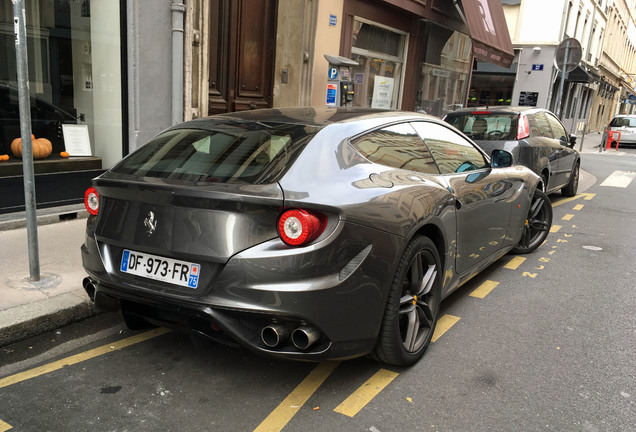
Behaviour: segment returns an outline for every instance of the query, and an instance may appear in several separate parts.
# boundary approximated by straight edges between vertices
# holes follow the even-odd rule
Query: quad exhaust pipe
[[[261,338],[263,343],[270,348],[274,348],[286,342],[290,337],[289,329],[285,325],[278,323],[273,323],[261,329]],[[320,331],[315,328],[307,326],[300,326],[291,332],[291,339],[294,346],[300,350],[305,350],[312,346],[316,342],[320,339],[321,335]]]
[[[92,279],[88,277],[87,277],[82,280],[82,285],[92,302],[93,301],[95,300],[95,292],[96,288],[94,283]]]
[[[320,332],[316,329],[312,327],[307,326],[303,326],[294,330],[292,334],[292,341],[295,347],[301,350],[307,349],[320,339]]]
[[[274,323],[264,327],[261,331],[261,338],[264,344],[269,347],[273,348],[277,346],[286,341],[289,337],[289,331],[285,325]]]

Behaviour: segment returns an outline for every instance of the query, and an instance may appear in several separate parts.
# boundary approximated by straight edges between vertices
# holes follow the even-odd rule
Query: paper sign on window
[[[64,124],[62,125],[65,149],[69,154],[69,156],[92,156],[90,141],[88,130],[88,125],[82,125]]]

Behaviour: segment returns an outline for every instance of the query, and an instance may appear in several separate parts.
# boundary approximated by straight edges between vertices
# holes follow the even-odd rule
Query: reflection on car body
[[[381,361],[398,365],[412,364],[422,356],[431,339],[440,310],[440,301],[464,282],[508,252],[526,253],[535,250],[547,237],[553,215],[548,197],[537,188],[541,179],[524,166],[511,166],[511,154],[496,149],[490,158],[469,139],[444,122],[423,114],[366,109],[288,108],[224,114],[181,124],[168,129],[99,177],[85,195],[89,215],[82,255],[87,276],[83,285],[99,309],[120,310],[131,329],[156,324],[185,329],[206,338],[233,343],[270,356],[308,360],[345,359],[368,354]]]
[[[566,130],[557,117],[548,110],[530,107],[519,107],[498,106],[494,107],[475,107],[455,111],[445,116],[444,120],[451,124],[471,138],[487,152],[497,149],[505,149],[513,154],[515,162],[529,167],[542,178],[542,188],[547,193],[560,191],[566,196],[574,196],[578,189],[580,162],[580,155],[574,148],[576,136],[567,134]]]

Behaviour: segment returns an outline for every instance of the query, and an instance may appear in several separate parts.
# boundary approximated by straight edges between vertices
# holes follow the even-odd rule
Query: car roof
[[[479,106],[464,108],[452,111],[447,114],[449,115],[464,114],[468,113],[479,112],[504,113],[515,114],[537,112],[545,112],[549,110],[537,107],[521,106],[512,106],[502,105],[500,106]]]
[[[242,111],[214,115],[183,123],[176,127],[180,127],[189,125],[203,128],[212,127],[220,122],[226,123],[234,121],[239,122],[284,123],[322,127],[336,123],[344,123],[365,120],[376,120],[380,123],[388,123],[395,121],[414,119],[438,119],[421,113],[382,109],[364,108],[334,107],[290,107],[286,108],[271,108]]]

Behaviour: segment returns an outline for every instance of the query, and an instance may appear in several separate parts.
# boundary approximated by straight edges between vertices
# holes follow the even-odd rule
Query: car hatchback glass
[[[464,133],[472,139],[485,141],[512,140],[516,139],[517,129],[517,114],[500,114],[487,112],[474,112],[461,115],[456,115],[450,114],[443,119]]]
[[[224,125],[215,130],[179,129],[165,132],[126,158],[112,170],[115,172],[144,177],[153,177],[194,182],[246,183],[257,184],[273,180],[284,171],[297,154],[314,135],[319,128],[296,125],[276,128],[271,126],[259,125],[247,127],[236,127]]]

